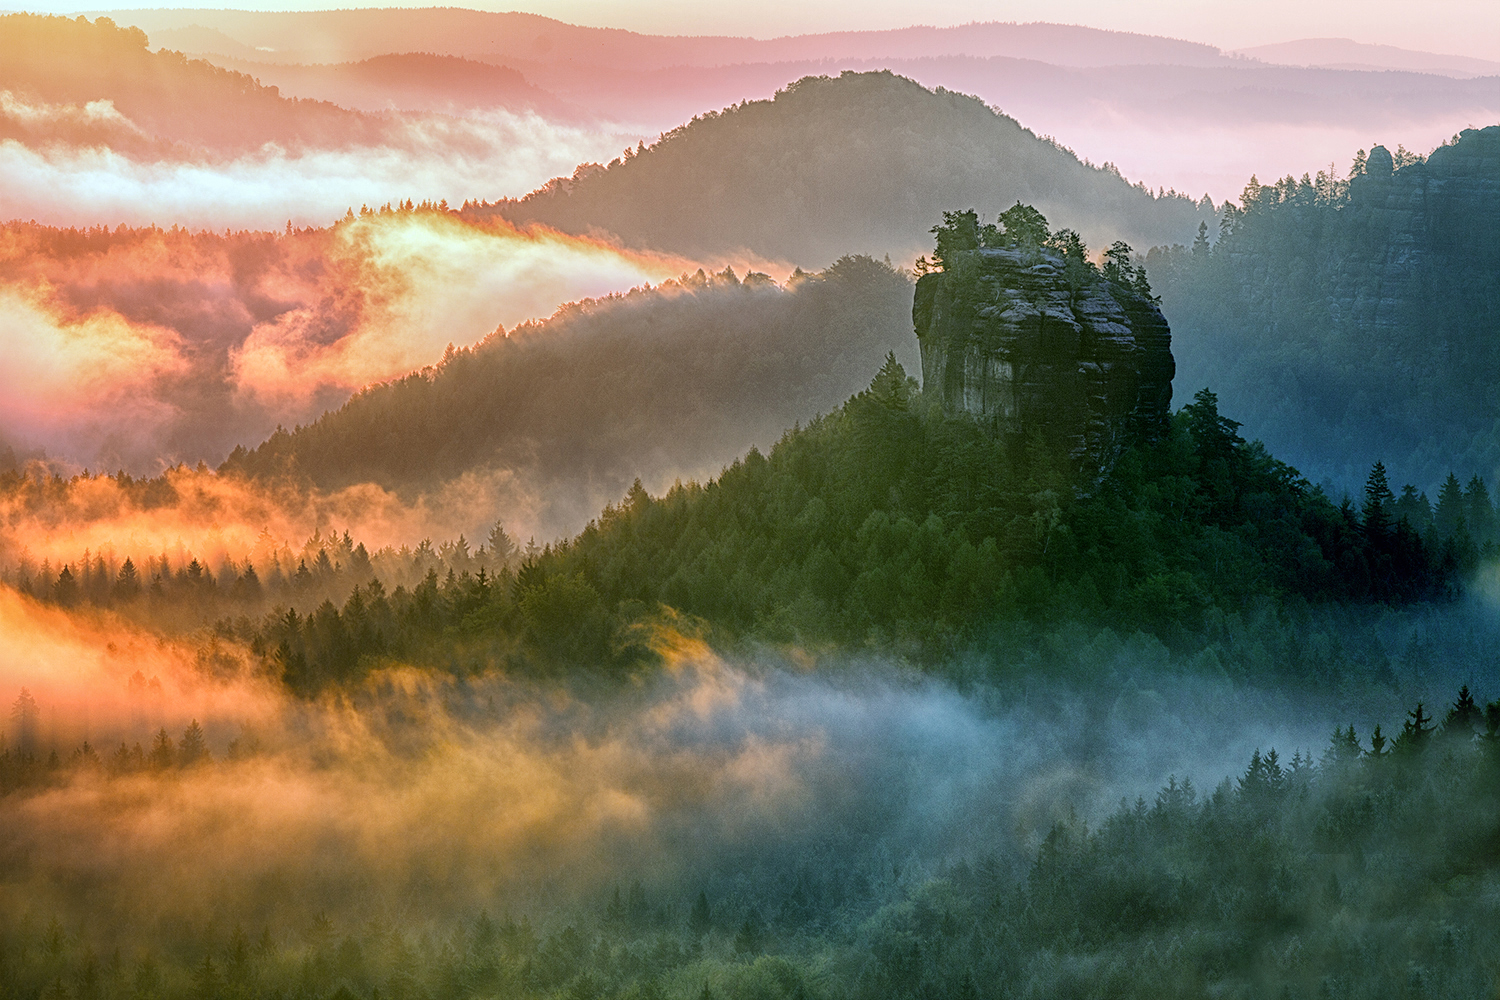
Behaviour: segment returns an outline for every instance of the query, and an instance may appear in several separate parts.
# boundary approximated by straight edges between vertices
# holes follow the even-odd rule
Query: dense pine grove
[[[1466,526],[1489,509],[1467,504],[1451,524],[1413,526],[1376,463],[1361,504],[1332,501],[1255,443],[1246,443],[1206,390],[1175,414],[1165,438],[1129,449],[1109,477],[1085,490],[1039,440],[1004,442],[970,423],[938,416],[893,358],[867,389],[827,416],[789,432],[766,456],[754,450],[711,482],[684,484],[655,499],[638,485],[574,539],[522,551],[498,524],[485,543],[454,542],[372,554],[348,535],[312,539],[299,553],[271,548],[275,569],[263,580],[252,565],[172,567],[168,560],[110,570],[100,557],[16,580],[23,590],[55,603],[108,605],[149,621],[196,614],[226,640],[240,640],[298,692],[353,680],[388,662],[413,662],[466,673],[499,667],[527,672],[649,663],[640,628],[671,609],[703,624],[719,641],[791,643],[823,648],[894,650],[935,666],[957,652],[983,650],[1003,632],[1037,635],[1071,622],[1119,633],[1146,632],[1181,653],[1197,649],[1249,619],[1285,646],[1275,668],[1289,677],[1325,676],[1331,667],[1307,661],[1295,638],[1307,611],[1348,602],[1395,604],[1446,599],[1479,552]],[[140,480],[137,492],[162,488]]]
[[[1073,815],[1057,822],[1022,865],[986,854],[894,869],[877,844],[837,837],[752,868],[713,872],[699,885],[631,882],[583,900],[556,900],[534,915],[478,913],[449,926],[401,927],[379,916],[338,925],[324,914],[300,926],[248,926],[221,918],[152,929],[152,947],[134,947],[138,928],[67,924],[39,909],[0,933],[0,989],[15,997],[189,1000],[379,996],[441,1000],[491,996],[641,1000],[872,1000],[876,998],[1169,997],[1367,997],[1488,995],[1500,921],[1494,892],[1500,807],[1500,701],[1481,708],[1465,687],[1439,723],[1418,703],[1392,737],[1340,728],[1318,756],[1256,751],[1244,772],[1203,793],[1174,777],[1149,801],[1124,802],[1095,826]],[[176,745],[164,730],[149,753],[122,749],[104,761],[89,747],[47,764],[12,749],[0,754],[0,781],[38,791],[70,781],[174,781],[215,769],[229,782],[257,751],[237,745],[229,760],[210,760],[195,722]]]

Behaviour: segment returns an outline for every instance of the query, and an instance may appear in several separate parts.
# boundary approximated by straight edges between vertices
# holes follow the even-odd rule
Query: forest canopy
[[[1180,371],[1190,385],[1210,384],[1257,438],[1315,479],[1353,491],[1362,480],[1372,451],[1381,451],[1395,481],[1432,492],[1451,469],[1463,477],[1490,475],[1500,462],[1500,390],[1492,374],[1500,368],[1500,294],[1492,277],[1500,268],[1499,126],[1466,130],[1427,157],[1378,147],[1358,159],[1348,179],[1321,173],[1264,184],[1252,177],[1238,205],[1228,205],[1216,230],[1205,222],[1192,246],[1156,247],[1147,256],[1147,266],[1173,330]]]

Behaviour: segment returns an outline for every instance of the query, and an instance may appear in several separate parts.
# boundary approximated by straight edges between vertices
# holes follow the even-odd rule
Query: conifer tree
[[[1389,486],[1386,471],[1382,462],[1377,461],[1370,471],[1365,487],[1365,499],[1361,511],[1361,518],[1366,536],[1372,540],[1383,538],[1389,534],[1392,526],[1392,513],[1395,501],[1394,495]]]
[[[1414,710],[1408,712],[1408,718],[1404,724],[1402,732],[1396,740],[1395,747],[1406,753],[1419,752],[1425,748],[1435,727],[1430,716],[1426,715],[1423,703],[1419,701]]]
[[[1466,741],[1472,740],[1484,718],[1483,712],[1479,708],[1465,683],[1461,688],[1457,699],[1445,717],[1443,725],[1443,733]]]
[[[200,763],[207,763],[211,758],[204,732],[195,718],[185,731],[177,750],[178,760],[181,766],[190,767]]]
[[[1450,472],[1441,487],[1438,496],[1438,500],[1434,513],[1434,528],[1440,538],[1447,538],[1454,534],[1466,520],[1465,509],[1466,505],[1462,486],[1456,476]]]
[[[141,588],[137,570],[131,558],[127,557],[121,565],[113,589],[113,595],[116,600],[129,601],[139,594]]]
[[[712,919],[710,905],[705,891],[701,891],[692,906],[689,916],[689,927],[692,933],[700,936],[708,931],[712,925]]]
[[[39,706],[28,688],[23,687],[12,706],[11,717],[16,727],[17,749],[22,755],[34,754],[37,737],[37,725],[40,715]]]
[[[149,760],[153,769],[161,771],[171,768],[176,762],[176,753],[174,743],[164,726],[159,731],[154,740]]]

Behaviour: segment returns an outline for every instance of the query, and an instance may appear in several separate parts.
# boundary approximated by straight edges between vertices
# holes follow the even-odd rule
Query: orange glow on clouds
[[[195,558],[214,569],[227,560],[255,563],[263,572],[283,546],[300,547],[307,538],[345,530],[372,550],[456,538],[461,532],[477,540],[501,514],[512,532],[530,532],[541,503],[506,470],[462,475],[410,502],[370,482],[331,492],[252,482],[236,476],[179,468],[166,471],[148,501],[107,476],[74,479],[65,486],[43,492],[26,489],[0,500],[0,571],[26,564],[34,568],[44,560],[56,567],[75,563],[86,553],[118,562],[128,558],[144,568],[147,559],[165,555],[178,565]]]
[[[476,224],[437,210],[373,213],[331,228],[283,234],[217,234],[146,230],[76,236],[21,225],[0,229],[0,349],[9,361],[0,374],[0,442],[47,448],[50,455],[88,465],[151,472],[180,460],[218,459],[239,443],[254,445],[275,427],[306,421],[366,385],[438,362],[448,344],[467,346],[503,326],[549,315],[563,303],[660,280],[696,266],[674,257],[631,251],[542,229],[519,230],[501,222]]]
[[[170,404],[153,397],[152,388],[162,377],[182,373],[189,364],[182,354],[180,338],[172,331],[155,325],[131,323],[113,311],[101,310],[81,316],[66,316],[49,303],[45,286],[19,287],[0,287],[0,349],[6,361],[0,368],[0,427],[29,435],[58,428],[83,429],[107,435],[110,425],[120,421],[153,423],[170,411]]]
[[[691,266],[679,257],[628,252],[591,239],[568,236],[545,229],[519,230],[502,221],[479,226],[452,215],[432,213],[370,215],[338,227],[331,252],[343,268],[351,291],[360,297],[360,321],[336,340],[318,336],[327,326],[328,299],[312,303],[257,326],[232,355],[233,379],[239,389],[263,401],[296,407],[326,385],[349,390],[422,367],[439,357],[447,344],[468,345],[497,328],[548,315],[562,303],[665,279]]]

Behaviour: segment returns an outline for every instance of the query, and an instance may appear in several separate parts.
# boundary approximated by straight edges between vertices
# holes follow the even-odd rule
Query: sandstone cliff
[[[1159,248],[1147,256],[1151,279],[1171,320],[1183,387],[1215,389],[1224,410],[1245,423],[1244,432],[1315,480],[1330,478],[1337,489],[1359,490],[1373,460],[1383,459],[1394,480],[1434,490],[1449,471],[1492,477],[1500,464],[1500,126],[1468,130],[1421,161],[1397,167],[1391,152],[1377,145],[1347,188],[1321,178],[1250,186],[1216,241],[1207,234],[1195,247]]]
[[[1035,429],[1066,450],[1081,472],[1097,475],[1108,470],[1127,441],[1159,435],[1168,419],[1175,368],[1167,322],[1151,297],[1125,283],[1112,281],[1090,270],[1070,269],[1063,258],[1046,250],[1018,248],[970,250],[944,271],[927,274],[917,284],[913,316],[921,350],[924,393],[936,396],[945,415],[968,415],[1005,434],[1027,435]]]

